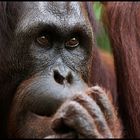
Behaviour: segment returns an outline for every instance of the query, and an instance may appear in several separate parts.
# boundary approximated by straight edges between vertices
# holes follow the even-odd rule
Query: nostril
[[[62,85],[64,82],[65,78],[56,70],[54,70],[54,78],[56,82]]]
[[[67,77],[66,78],[67,82],[70,84],[72,84],[72,76],[71,72],[69,72]]]
[[[54,70],[54,80],[58,83],[62,85],[68,83],[68,84],[72,84],[73,77],[72,76],[71,72],[68,72],[68,73],[64,78],[63,74],[62,76],[58,70]]]

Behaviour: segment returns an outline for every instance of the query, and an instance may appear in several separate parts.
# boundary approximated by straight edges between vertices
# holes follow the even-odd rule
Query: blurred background
[[[95,16],[95,17],[97,20],[98,23],[99,21],[99,29],[96,40],[97,40],[97,43],[99,47],[103,50],[111,53],[110,43],[109,40],[107,32],[105,30],[102,25],[101,20],[101,16],[102,4],[101,3],[96,1],[95,3],[94,1],[93,9]]]

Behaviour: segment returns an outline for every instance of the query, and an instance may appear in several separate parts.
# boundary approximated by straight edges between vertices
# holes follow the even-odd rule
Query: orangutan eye
[[[38,37],[37,36],[37,41],[40,45],[45,46],[47,46],[49,44],[49,40],[47,36],[43,35]]]
[[[78,46],[79,44],[79,40],[75,38],[72,38],[66,42],[65,45],[66,47],[73,48]]]

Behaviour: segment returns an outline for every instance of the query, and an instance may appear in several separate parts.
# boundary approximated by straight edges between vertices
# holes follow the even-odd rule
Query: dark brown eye
[[[41,45],[45,46],[49,44],[49,41],[47,36],[43,35],[38,37],[37,38],[37,42]]]
[[[67,47],[74,48],[72,47],[76,47],[80,44],[79,43],[78,39],[74,38],[72,38],[66,42],[65,45]]]

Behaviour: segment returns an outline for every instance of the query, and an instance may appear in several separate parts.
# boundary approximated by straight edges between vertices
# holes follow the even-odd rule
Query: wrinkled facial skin
[[[88,85],[88,79],[90,71],[90,66],[92,55],[92,46],[94,46],[92,31],[87,15],[83,8],[81,3],[73,2],[21,2],[16,4],[19,6],[17,21],[14,32],[14,38],[12,44],[13,47],[12,52],[14,60],[13,60],[15,72],[24,73],[23,77],[26,77],[20,84],[17,89],[17,91],[12,102],[11,109],[9,116],[8,127],[9,137],[26,138],[42,138],[54,133],[53,132],[50,125],[51,118],[56,112],[63,102],[73,97],[77,92],[83,94]],[[75,37],[78,41],[78,45],[73,47],[66,46],[66,42]],[[47,44],[41,45],[37,40],[37,38],[43,36],[47,36]]]

